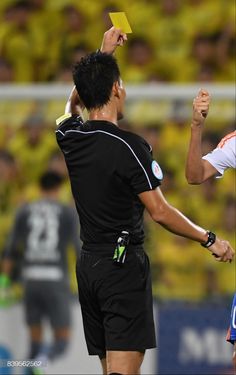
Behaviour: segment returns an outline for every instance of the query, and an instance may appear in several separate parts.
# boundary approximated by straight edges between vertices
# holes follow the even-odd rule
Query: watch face
[[[208,237],[208,242],[211,241],[209,242],[214,243],[216,238],[216,236],[213,232],[209,232]]]
[[[206,243],[203,244],[203,246],[207,247],[207,248],[211,246],[211,245],[215,243],[216,235],[212,232],[208,231],[208,238],[206,242]]]

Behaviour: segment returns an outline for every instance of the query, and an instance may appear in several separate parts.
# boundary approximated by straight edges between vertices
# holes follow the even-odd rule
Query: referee
[[[214,234],[194,224],[168,203],[163,196],[159,187],[163,176],[160,166],[153,160],[150,146],[141,137],[118,128],[118,120],[122,118],[126,93],[121,80],[118,66],[115,59],[112,55],[118,45],[123,45],[127,36],[113,27],[104,34],[101,50],[90,54],[81,60],[74,68],[73,75],[75,86],[66,107],[66,114],[57,120],[58,127],[56,134],[58,143],[64,155],[68,170],[73,194],[80,219],[83,245],[80,259],[77,265],[77,275],[85,335],[88,349],[90,355],[98,355],[102,361],[104,374],[139,374],[145,350],[156,346],[154,327],[150,270],[148,257],[143,249],[144,234],[143,229],[143,213],[145,206],[154,220],[170,231],[196,241],[206,247],[221,261],[231,261],[233,257],[233,250],[228,242],[218,239]],[[89,120],[84,123],[81,116],[80,100],[88,111]]]

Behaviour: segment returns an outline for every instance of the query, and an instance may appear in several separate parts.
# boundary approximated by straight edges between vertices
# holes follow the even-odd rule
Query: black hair
[[[131,38],[128,42],[129,47],[131,48],[142,45],[143,46],[150,48],[150,44],[147,38],[146,38],[142,36],[138,36]]]
[[[94,52],[87,55],[81,59],[79,63],[75,64],[73,71],[73,77],[76,88],[81,99],[87,110],[92,110],[90,109],[100,108],[109,102],[110,97],[113,84],[117,81],[119,81],[120,73],[118,65],[115,58],[112,55],[100,52]]]
[[[220,34],[219,32],[214,32],[216,33],[208,34],[203,34],[201,33],[196,35],[194,41],[194,45],[196,45],[200,43],[206,43],[215,44],[218,40],[219,42]]]
[[[89,50],[89,45],[86,43],[82,42],[78,44],[73,47],[72,50],[73,52],[82,51],[87,51],[88,54]]]
[[[22,9],[29,10],[31,9],[31,5],[29,0],[18,0],[14,2],[9,8],[16,10],[20,10]]]
[[[63,181],[63,177],[59,174],[53,171],[47,171],[41,175],[39,182],[39,184],[42,190],[46,191],[50,191],[53,190],[61,185]]]
[[[1,57],[0,58],[0,66],[6,68],[12,68],[12,66],[10,62]]]
[[[11,164],[13,165],[15,162],[14,156],[8,151],[4,149],[0,149],[0,160],[2,160],[6,163],[10,165]]]

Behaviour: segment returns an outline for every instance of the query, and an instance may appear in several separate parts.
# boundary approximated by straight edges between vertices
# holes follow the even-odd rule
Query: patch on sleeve
[[[157,179],[162,180],[163,178],[163,173],[161,168],[158,163],[154,160],[153,160],[151,165],[152,171],[154,175]]]
[[[56,125],[58,126],[66,119],[72,117],[72,114],[71,113],[67,113],[61,116],[57,119],[56,120]]]

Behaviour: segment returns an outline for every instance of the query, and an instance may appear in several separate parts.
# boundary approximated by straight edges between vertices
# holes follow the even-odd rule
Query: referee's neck
[[[112,102],[109,102],[108,104],[100,108],[96,109],[92,109],[89,113],[89,120],[106,121],[108,121],[118,126],[118,117],[117,110],[115,106]]]

